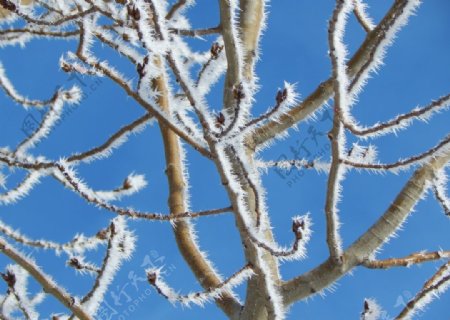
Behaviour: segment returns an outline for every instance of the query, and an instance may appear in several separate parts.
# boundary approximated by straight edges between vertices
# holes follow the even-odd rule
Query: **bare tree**
[[[76,50],[67,52],[60,59],[60,69],[69,74],[107,78],[144,111],[141,117],[119,129],[100,145],[56,160],[32,153],[32,149],[49,134],[61,118],[68,105],[80,103],[84,94],[79,87],[59,88],[45,100],[30,99],[16,90],[8,75],[14,72],[0,67],[0,85],[7,96],[18,104],[43,111],[42,121],[17,145],[0,149],[1,176],[0,183],[6,185],[6,172],[25,171],[26,175],[16,187],[10,187],[0,195],[0,202],[5,205],[16,203],[45,177],[51,177],[89,203],[116,214],[109,224],[92,236],[77,235],[67,243],[31,239],[4,222],[0,222],[0,251],[13,262],[2,275],[8,290],[0,299],[0,319],[10,319],[16,311],[25,319],[38,319],[39,304],[46,295],[51,295],[67,308],[66,315],[53,315],[53,319],[94,319],[120,265],[134,252],[136,238],[127,223],[132,219],[148,223],[159,221],[170,223],[180,252],[204,291],[180,295],[165,282],[161,269],[150,268],[145,271],[148,282],[163,297],[175,304],[200,305],[212,301],[231,319],[284,319],[290,305],[321,292],[358,266],[375,269],[401,267],[441,260],[443,265],[408,303],[396,319],[409,319],[449,286],[450,269],[448,248],[433,252],[417,252],[404,257],[379,260],[375,257],[377,250],[398,230],[421,198],[433,193],[446,215],[450,215],[450,200],[446,194],[446,168],[450,159],[450,135],[445,136],[431,148],[418,154],[387,164],[377,160],[376,138],[406,129],[417,121],[425,121],[449,107],[450,95],[444,95],[426,105],[370,126],[361,125],[352,114],[352,109],[369,78],[381,65],[388,48],[420,4],[420,0],[395,0],[378,25],[372,21],[362,0],[337,0],[328,25],[328,48],[332,68],[330,78],[318,85],[316,90],[301,101],[294,85],[287,83],[274,94],[273,106],[259,116],[252,111],[258,87],[255,65],[259,56],[259,44],[266,17],[266,0],[219,0],[220,21],[215,25],[197,29],[190,28],[188,8],[195,5],[193,0],[166,1],[158,0],[111,1],[81,0],[69,1],[47,0],[26,1],[0,0],[2,23],[0,42],[3,47],[19,44],[25,47],[31,40],[49,38],[66,40],[77,44]],[[281,277],[280,262],[304,259],[313,228],[310,214],[292,217],[292,246],[285,248],[275,240],[261,176],[273,168],[281,170],[307,169],[328,174],[324,210],[329,258],[308,272],[286,280]],[[123,145],[131,134],[140,132],[151,124],[159,125],[163,142],[168,188],[168,213],[147,212],[119,205],[117,200],[141,191],[147,183],[143,175],[130,174],[120,187],[107,191],[98,191],[88,185],[76,170],[80,165],[106,158]],[[380,212],[378,220],[347,248],[343,247],[339,225],[339,201],[346,174],[352,170],[381,172],[387,174],[412,171],[410,178],[385,212]],[[241,268],[224,280],[197,244],[193,220],[226,213],[232,214],[241,239],[245,260]],[[285,135],[287,131],[326,109],[332,98],[332,127],[328,134],[331,147],[331,158],[263,160],[258,153]],[[194,151],[215,166],[229,200],[229,206],[198,211],[190,210],[185,149]],[[67,264],[74,269],[95,276],[91,289],[80,298],[64,289],[31,256],[24,253],[30,247],[50,250],[67,255]],[[367,35],[352,57],[348,57],[344,37],[348,17],[354,14]],[[136,69],[132,76],[118,71],[111,62],[98,58],[95,47],[98,43],[108,46]],[[381,309],[373,299],[362,301],[361,319],[375,319],[381,316]],[[224,78],[221,110],[214,110],[208,101],[211,91],[222,84]],[[190,44],[191,37],[205,37],[210,43],[210,49],[200,52]],[[102,261],[98,264],[89,261],[85,253],[105,245]],[[27,292],[28,276],[38,283],[45,291],[31,298]],[[239,285],[246,285],[245,297],[242,302],[233,289]]]

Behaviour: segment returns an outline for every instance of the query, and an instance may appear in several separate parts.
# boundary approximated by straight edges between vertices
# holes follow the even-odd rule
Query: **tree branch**
[[[324,289],[336,281],[352,269],[366,260],[369,256],[392,236],[401,226],[428,187],[433,178],[433,171],[441,168],[447,164],[450,160],[450,152],[432,159],[416,171],[403,188],[394,201],[381,217],[344,252],[343,257],[343,264],[339,265],[329,259],[317,267],[305,274],[283,283],[282,290],[284,301],[288,305],[305,298]]]
[[[46,274],[33,262],[18,251],[8,243],[4,239],[0,238],[0,251],[13,260],[23,268],[43,287],[45,292],[52,295],[75,314],[80,320],[92,320],[91,316],[87,314],[85,310],[75,301],[73,297],[60,287],[51,277]]]
[[[388,269],[394,267],[408,267],[414,264],[418,264],[426,262],[450,258],[450,251],[438,251],[434,252],[424,252],[414,253],[402,258],[393,258],[382,260],[367,260],[362,263],[363,266],[372,269]]]
[[[253,149],[282,133],[293,126],[300,121],[310,116],[321,107],[330,99],[333,93],[333,80],[330,78],[319,85],[315,91],[306,98],[303,102],[276,121],[271,121],[256,130],[249,138],[248,143]],[[369,33],[360,47],[347,64],[347,73],[349,78],[355,77],[362,69],[367,67],[367,62],[373,60],[373,55],[380,44],[380,39],[384,39],[385,35],[392,27],[395,21],[397,21],[404,9],[413,0],[396,0],[390,9],[375,29]]]

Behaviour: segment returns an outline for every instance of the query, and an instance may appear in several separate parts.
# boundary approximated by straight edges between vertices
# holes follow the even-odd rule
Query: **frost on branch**
[[[363,0],[354,0],[354,12],[356,17],[358,21],[362,26],[366,32],[369,32],[373,30],[376,25],[374,23],[370,17],[367,12],[368,7],[366,3],[363,2]]]
[[[114,190],[110,191],[95,191],[96,196],[106,201],[120,200],[123,197],[132,195],[140,191],[147,186],[147,182],[144,175],[138,175],[133,173],[128,176],[123,182],[122,186]]]
[[[445,138],[435,146],[419,154],[390,163],[381,163],[377,158],[377,145],[362,143],[363,139],[397,132],[419,121],[425,121],[449,108],[449,96],[445,95],[427,105],[384,121],[365,126],[352,117],[351,110],[369,76],[381,65],[386,49],[420,2],[416,0],[397,0],[378,26],[371,20],[364,0],[338,0],[329,25],[329,52],[332,65],[332,77],[320,85],[311,96],[300,102],[294,85],[286,82],[282,88],[273,91],[273,97],[267,101],[259,100],[255,63],[258,59],[259,39],[266,19],[265,0],[219,0],[220,20],[209,26],[193,29],[188,8],[196,1],[137,0],[133,1],[56,1],[52,0],[34,1],[33,6],[23,6],[19,0],[2,0],[0,11],[8,16],[0,22],[0,47],[26,44],[32,40],[52,39],[70,42],[72,52],[61,53],[59,62],[60,72],[87,77],[102,77],[116,86],[142,113],[138,119],[120,128],[101,144],[83,152],[74,151],[60,160],[52,160],[43,155],[32,155],[32,148],[45,139],[60,120],[67,104],[81,102],[81,91],[75,88],[40,94],[49,99],[35,100],[18,91],[0,66],[0,85],[8,98],[25,108],[34,107],[48,112],[33,133],[15,146],[0,149],[0,170],[1,204],[13,204],[27,195],[44,177],[53,178],[88,202],[117,216],[108,227],[91,236],[77,234],[68,242],[60,243],[46,239],[33,239],[0,220],[0,232],[23,248],[39,248],[64,254],[65,264],[80,274],[88,273],[94,280],[92,289],[81,298],[70,295],[41,270],[31,257],[27,257],[1,239],[1,251],[27,271],[50,294],[57,298],[73,315],[60,318],[89,319],[98,316],[99,307],[119,267],[134,249],[134,236],[126,227],[126,218],[171,222],[180,250],[205,291],[181,296],[165,283],[160,269],[147,270],[148,282],[175,305],[200,305],[213,300],[230,318],[255,319],[283,319],[290,304],[322,291],[359,264],[372,268],[400,267],[448,258],[448,251],[411,254],[407,257],[382,260],[367,260],[401,225],[415,204],[430,187],[448,215],[449,201],[445,189],[447,184],[441,161],[448,160],[450,137]],[[288,247],[278,245],[269,214],[286,214],[269,211],[265,183],[259,169],[284,168],[310,169],[328,174],[325,211],[329,257],[325,263],[298,277],[284,281],[280,271],[281,261],[306,258],[306,246],[311,237],[311,215],[292,217],[292,244]],[[142,175],[131,172],[119,185],[105,190],[95,190],[77,173],[82,165],[109,157],[114,150],[124,145],[130,135],[141,132],[150,123],[157,123],[167,135],[164,147],[172,208],[182,207],[166,214],[141,211],[112,203],[142,190],[148,184]],[[345,172],[353,170],[394,173],[414,166],[418,169],[399,198],[410,202],[394,203],[380,221],[383,231],[370,229],[361,236],[363,246],[357,243],[344,250],[339,229],[339,204]],[[265,137],[281,136],[300,121],[310,119],[329,100],[334,93],[333,127],[328,136],[332,146],[332,159],[296,159],[281,161],[261,161],[256,154],[263,147],[253,135],[262,132]],[[198,245],[191,219],[220,214],[232,211],[242,240],[246,266],[224,282]],[[182,143],[187,143],[189,152],[198,152],[216,166],[228,197],[226,208],[189,212],[188,172]],[[19,288],[20,271],[7,269],[3,277],[11,290],[3,298],[3,304],[26,318],[34,318],[33,308]],[[352,11],[368,35],[353,58],[348,61],[345,40],[346,22]],[[427,302],[430,294],[442,293],[448,283],[446,266],[430,279],[405,312],[409,313]],[[374,300],[367,299],[361,319],[375,319],[380,312]],[[89,261],[87,251],[97,249],[103,254],[102,245],[107,246],[103,261],[98,265]],[[12,188],[5,179],[16,170],[25,171],[26,177]],[[236,285],[249,283],[245,302],[241,302],[233,291]],[[252,115],[251,109],[257,103],[272,106],[262,115]],[[353,134],[352,144],[347,144],[346,134]],[[117,54],[111,58],[102,47]],[[206,43],[203,47],[194,44],[198,39]],[[161,183],[152,181],[151,188],[158,188]],[[225,99],[216,101],[222,91]]]
[[[27,175],[23,180],[16,188],[10,189],[5,192],[0,194],[0,205],[7,205],[15,203],[28,195],[35,185],[39,183],[42,177],[46,175],[45,170],[41,171],[35,171]]]
[[[441,169],[435,172],[435,178],[433,182],[433,191],[436,199],[442,207],[445,214],[449,217],[450,217],[450,199],[447,194],[447,188],[448,180],[447,175],[444,168]]]
[[[380,318],[382,311],[380,307],[374,299],[366,299],[364,302],[364,306],[363,311],[361,314],[360,320],[380,320]]]
[[[411,299],[397,317],[397,319],[412,319],[419,311],[423,311],[428,304],[432,302],[433,299],[437,298],[447,291],[450,286],[450,262],[447,262],[426,282],[421,290],[417,293],[415,297]]]
[[[207,303],[219,298],[225,293],[234,295],[233,288],[238,286],[253,276],[254,274],[251,265],[247,265],[214,288],[210,288],[204,292],[200,292],[190,293],[186,295],[180,295],[173,290],[162,278],[163,270],[160,268],[152,268],[146,270],[148,283],[155,288],[158,293],[167,299],[173,304],[179,303],[188,307],[193,304],[203,307]]]
[[[13,314],[22,313],[23,318],[35,320],[39,319],[39,314],[36,309],[36,306],[40,304],[45,298],[45,293],[41,292],[32,297],[28,291],[28,281],[29,273],[17,265],[8,265],[6,269],[5,273],[0,273],[3,280],[7,285],[8,289],[5,295],[0,296],[0,303],[1,307],[0,316],[8,319],[13,318]]]
[[[345,173],[345,168],[340,165],[340,158],[342,157],[346,142],[340,119],[349,113],[350,97],[348,93],[349,79],[347,73],[346,57],[347,51],[344,41],[344,36],[348,15],[353,7],[353,1],[337,1],[332,17],[329,23],[328,35],[329,53],[332,66],[332,74],[334,97],[334,111],[333,126],[328,136],[331,141],[332,153],[332,157],[327,186],[325,210],[327,225],[327,242],[331,258],[337,261],[341,261],[342,251],[342,240],[339,231],[340,225],[338,211],[338,203],[341,197],[342,183]]]
[[[0,232],[1,232],[10,238],[19,243],[26,246],[40,248],[46,250],[52,250],[59,255],[62,251],[70,255],[75,254],[81,256],[87,251],[97,249],[99,245],[104,243],[108,233],[104,230],[99,231],[95,236],[87,237],[82,234],[75,235],[73,239],[66,243],[59,243],[52,241],[41,239],[35,240],[28,237],[17,230],[15,230],[10,226],[0,220]]]
[[[125,218],[121,217],[118,217],[111,222],[109,230],[110,234],[108,245],[107,252],[104,258],[102,266],[98,273],[98,276],[92,289],[81,301],[81,304],[90,315],[95,315],[104,298],[104,296],[114,278],[116,273],[125,260],[129,259],[134,252],[136,239],[134,235],[127,227]]]

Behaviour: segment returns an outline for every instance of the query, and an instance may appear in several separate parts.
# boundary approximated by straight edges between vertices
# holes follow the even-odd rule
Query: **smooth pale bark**
[[[344,252],[342,265],[336,264],[330,259],[307,273],[284,283],[282,289],[285,304],[288,305],[305,298],[313,294],[326,288],[366,259],[395,233],[409,215],[416,204],[421,198],[427,186],[434,177],[434,171],[439,169],[446,165],[450,160],[450,152],[449,152],[432,160],[427,164],[418,169],[409,180],[383,215],[358,239]]]
[[[319,84],[316,90],[297,106],[291,110],[277,121],[270,121],[256,130],[248,140],[248,145],[253,149],[266,142],[278,135],[284,132],[312,114],[325,104],[333,96],[333,82],[331,78]],[[393,5],[375,29],[368,33],[363,43],[348,63],[347,73],[350,79],[356,75],[371,58],[380,38],[384,36],[385,31],[392,23],[403,9],[408,0],[396,0]]]
[[[224,41],[227,60],[227,70],[224,88],[224,99],[223,104],[225,109],[233,110],[233,106],[236,102],[233,96],[233,87],[243,81],[250,84],[253,80],[253,69],[256,58],[256,54],[264,16],[264,0],[240,0],[240,6],[238,35],[232,25],[232,16],[229,0],[219,0],[220,7],[221,29]],[[259,265],[256,246],[248,237],[246,228],[238,211],[236,213],[236,223],[243,243],[246,260],[253,264],[256,275],[249,280],[246,293],[244,308],[239,319],[258,320],[268,319],[269,315],[266,305],[269,303],[264,276]],[[246,194],[246,202],[256,222],[255,202],[255,195],[252,189],[241,174],[241,183]],[[273,281],[277,284],[280,280],[277,262],[268,252],[263,252],[263,259],[268,264]],[[236,195],[229,187],[220,163],[216,162],[224,185],[227,189],[230,198],[234,208],[238,208]],[[240,171],[237,160],[231,152],[227,152],[235,170]],[[265,233],[265,237],[268,242],[273,242],[273,234],[269,228]],[[253,163],[253,151],[247,149],[247,155],[249,163]]]
[[[169,128],[160,122],[160,128],[163,140],[166,160],[166,172],[169,188],[169,192],[168,205],[171,213],[174,214],[186,212],[185,202],[186,192],[186,187],[183,175],[182,168],[180,144],[178,135]],[[193,237],[194,231],[192,225],[187,221],[180,220],[173,224],[173,230],[179,250],[201,285],[206,289],[218,286],[222,281],[217,277],[209,262],[204,257]],[[152,81],[153,89],[157,90],[160,94],[157,101],[159,106],[169,114],[170,108],[166,81],[162,75]],[[241,307],[239,303],[230,295],[224,294],[221,299],[216,300],[217,305],[232,319],[236,319]],[[154,63],[160,66],[162,62],[158,60]]]
[[[42,287],[44,291],[54,297],[70,310],[78,319],[85,320],[90,320],[92,319],[82,308],[78,303],[75,304],[74,298],[66,292],[59,286],[54,283],[50,276],[47,275],[42,271],[38,269],[26,258],[7,243],[2,239],[0,237],[0,252],[1,252],[10,258],[28,272]]]

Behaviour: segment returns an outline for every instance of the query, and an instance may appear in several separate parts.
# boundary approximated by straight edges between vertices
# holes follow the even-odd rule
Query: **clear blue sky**
[[[445,0],[430,0],[424,2],[388,52],[385,64],[369,83],[354,110],[355,117],[365,125],[386,119],[450,92],[450,2]],[[296,83],[301,96],[305,97],[330,75],[330,64],[327,52],[327,22],[335,5],[332,0],[314,1],[278,0],[268,4],[268,26],[261,43],[262,55],[257,67],[261,88],[255,103],[255,114],[265,111],[273,102],[276,91],[285,81]],[[168,282],[183,293],[200,288],[178,252],[169,224],[134,221],[130,223],[139,238],[138,247],[132,260],[124,265],[106,298],[106,302],[116,313],[104,305],[111,319],[226,319],[221,311],[212,304],[202,308],[173,307],[144,282],[138,280],[135,288],[129,277],[131,272],[140,277],[145,277],[142,265],[150,260],[156,265],[166,265]],[[358,319],[365,298],[374,297],[392,318],[397,315],[406,301],[418,290],[439,264],[430,263],[417,267],[384,271],[358,269],[338,282],[332,292],[296,304],[291,308],[288,319]],[[101,143],[120,127],[143,115],[143,110],[106,78],[99,83],[87,77],[82,79],[87,97],[33,152],[54,159],[88,149]],[[0,218],[32,238],[46,237],[59,241],[69,241],[75,233],[93,234],[106,225],[113,214],[93,207],[51,178],[46,178],[29,196],[15,205],[0,207]],[[326,176],[310,172],[302,175],[271,170],[263,179],[268,191],[268,203],[276,237],[280,243],[289,244],[292,237],[290,230],[291,216],[309,211],[313,217],[314,231],[307,260],[283,264],[282,275],[287,279],[306,271],[326,259],[327,253],[324,231],[324,202]],[[164,174],[163,151],[159,129],[155,125],[131,139],[110,158],[79,167],[79,173],[95,189],[110,189],[119,186],[130,172],[145,174],[150,185],[141,192],[120,202],[144,210],[167,213],[167,185]],[[57,86],[69,87],[77,82],[59,70],[58,61],[63,52],[75,49],[75,42],[44,40],[30,42],[25,49],[16,47],[0,49],[0,59],[16,88],[31,98],[48,98]],[[386,208],[412,173],[381,175],[352,172],[345,181],[341,214],[344,244],[348,245],[370,226]],[[450,249],[449,222],[433,198],[420,203],[402,231],[384,247],[379,257],[400,256],[422,250]],[[230,275],[243,265],[243,255],[232,215],[197,220],[197,227],[200,244],[223,275]],[[395,137],[380,138],[377,142],[381,161],[390,161],[418,153],[436,144],[449,130],[450,117],[448,112],[433,118],[429,124],[419,123]],[[198,210],[228,206],[228,201],[212,165],[188,148],[192,210]],[[0,99],[0,146],[13,146],[25,137],[21,129],[25,117],[30,114],[39,119],[38,112],[24,110],[1,94]],[[40,264],[68,289],[80,295],[88,289],[92,278],[77,275],[52,253],[32,252]],[[312,128],[320,133],[329,131],[330,121],[324,120],[300,125],[300,131],[290,131],[290,137],[260,154],[263,159],[294,158],[297,143],[308,138]],[[196,27],[214,26],[218,23],[217,1],[197,0],[198,6],[192,12],[192,24]],[[446,293],[441,299],[434,301],[420,319],[450,319],[450,294]],[[350,52],[354,52],[366,35],[352,16],[346,36]],[[97,48],[101,57],[109,59],[128,75],[135,69],[105,48]],[[371,15],[377,23],[393,1],[373,1],[368,1]],[[316,144],[310,139],[305,142],[309,153],[328,155],[326,136],[319,136]],[[57,302],[49,298],[41,315],[63,309]],[[210,101],[214,108],[220,108],[221,87],[212,92]],[[14,186],[25,174],[18,170],[9,175],[8,186]],[[192,44],[205,50],[210,43],[196,40]],[[9,262],[0,255],[0,269]],[[110,293],[123,292],[117,301]]]

